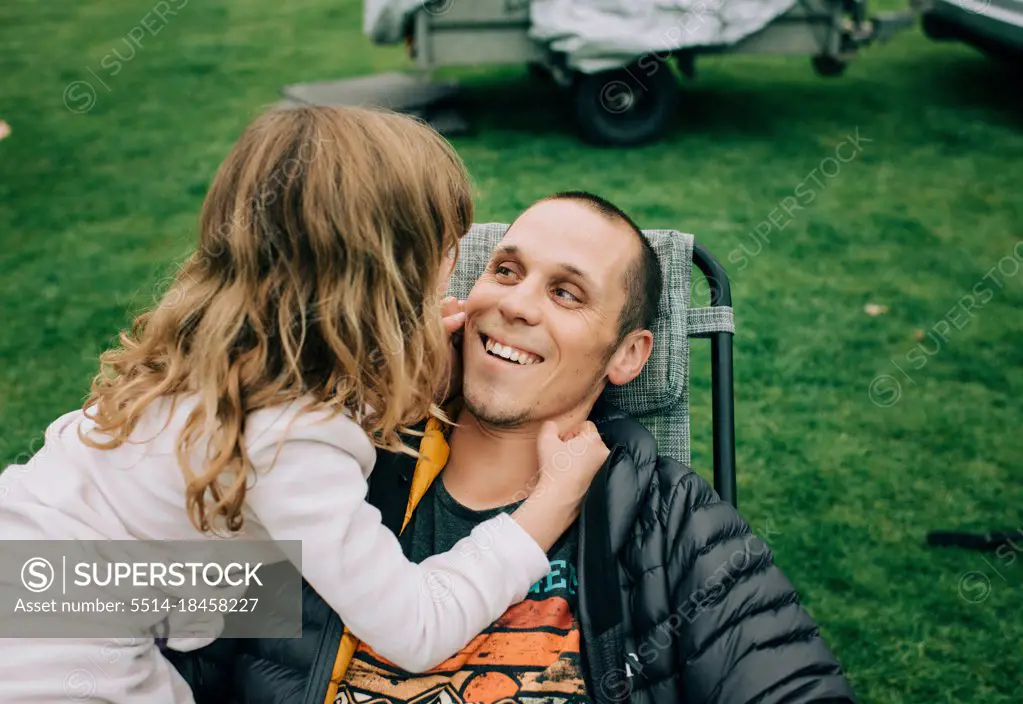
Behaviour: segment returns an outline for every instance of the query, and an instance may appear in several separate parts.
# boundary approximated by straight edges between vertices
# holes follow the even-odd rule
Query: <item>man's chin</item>
[[[482,424],[497,428],[511,428],[518,427],[530,420],[528,411],[502,407],[494,398],[483,395],[478,396],[470,392],[466,392],[463,396],[464,409]]]

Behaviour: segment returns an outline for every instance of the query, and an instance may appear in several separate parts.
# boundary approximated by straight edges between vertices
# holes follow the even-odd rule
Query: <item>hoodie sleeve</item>
[[[408,672],[424,672],[455,654],[513,604],[524,599],[530,587],[551,569],[545,552],[516,520],[505,512],[482,523],[448,552],[435,555],[417,564],[407,559],[395,534],[383,524],[381,512],[367,501],[369,467],[375,458],[360,447],[371,449],[363,431],[350,420],[338,417],[322,423],[307,417],[290,425],[286,435],[275,426],[259,435],[250,456],[257,476],[246,494],[246,504],[255,522],[273,539],[301,541],[301,574],[353,633],[381,655]]]
[[[755,701],[759,704],[806,704],[812,702],[857,702],[836,658],[822,638],[814,620],[800,604],[796,590],[773,561],[770,549],[731,505],[722,501],[702,477],[690,471],[680,478],[674,486],[666,510],[667,570],[670,604],[683,621],[677,663],[687,703],[718,704]]]

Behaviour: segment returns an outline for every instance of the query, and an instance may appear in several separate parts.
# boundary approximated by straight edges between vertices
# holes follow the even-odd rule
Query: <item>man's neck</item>
[[[496,428],[483,424],[463,408],[457,417],[457,426],[452,429],[448,439],[450,450],[449,459],[443,473],[444,488],[460,503],[471,509],[480,510],[501,507],[527,498],[539,468],[537,439],[541,423],[530,423],[514,428]]]
[[[502,507],[525,499],[535,485],[540,463],[538,453],[537,440],[543,421],[535,421],[511,428],[494,427],[481,422],[462,405],[456,412],[456,427],[452,428],[448,440],[450,452],[443,474],[444,488],[460,503],[471,509],[480,510]],[[586,420],[591,403],[586,403],[562,417],[554,418],[562,434]]]

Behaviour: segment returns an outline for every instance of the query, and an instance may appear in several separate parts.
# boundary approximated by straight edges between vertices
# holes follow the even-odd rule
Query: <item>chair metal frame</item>
[[[714,487],[721,499],[737,508],[738,504],[736,483],[733,355],[733,332],[715,332],[708,335],[711,346],[711,365]],[[732,303],[729,279],[722,265],[701,243],[693,242],[693,262],[707,280],[710,290],[710,307],[731,307]]]

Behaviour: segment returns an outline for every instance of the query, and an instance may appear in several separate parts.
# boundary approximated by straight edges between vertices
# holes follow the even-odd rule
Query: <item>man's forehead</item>
[[[497,247],[497,252],[505,251],[542,261],[551,260],[572,265],[596,276],[606,276],[616,269],[621,268],[635,255],[633,238],[626,223],[613,221],[590,207],[571,201],[544,201],[525,211],[511,226]]]

